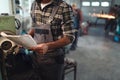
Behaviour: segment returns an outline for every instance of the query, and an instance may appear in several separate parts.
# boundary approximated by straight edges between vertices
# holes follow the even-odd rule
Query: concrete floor
[[[104,34],[104,30],[102,26],[96,27],[91,27],[90,26],[88,35],[86,35],[79,37],[78,45],[77,50],[73,51],[69,51],[71,52],[66,56],[72,58],[76,60],[78,65],[77,66],[77,80],[120,80],[120,44],[113,41],[111,37],[105,37]],[[65,80],[73,80],[73,71],[65,76]]]

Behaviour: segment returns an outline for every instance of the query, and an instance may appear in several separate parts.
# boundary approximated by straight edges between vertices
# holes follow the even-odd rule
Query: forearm
[[[70,40],[68,37],[64,37],[60,39],[59,40],[47,43],[48,47],[48,49],[53,49],[62,47],[72,42]]]

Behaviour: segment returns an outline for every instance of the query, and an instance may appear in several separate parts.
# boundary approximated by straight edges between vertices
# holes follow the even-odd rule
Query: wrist
[[[54,42],[50,42],[45,44],[48,46],[48,50],[50,50],[54,48],[53,46]]]

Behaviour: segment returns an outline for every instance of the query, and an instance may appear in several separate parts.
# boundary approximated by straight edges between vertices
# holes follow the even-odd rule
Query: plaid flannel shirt
[[[40,4],[38,4],[38,3],[34,1],[32,4],[31,9],[32,25],[32,27],[36,27],[34,26],[37,25],[44,23],[45,24],[48,22],[49,18],[49,17],[51,14],[54,6],[55,7],[58,5],[59,5],[59,7],[55,15],[53,20],[51,22],[51,28],[54,40],[60,39],[58,38],[61,36],[68,36],[70,38],[71,42],[74,40],[73,29],[72,31],[73,22],[72,18],[73,14],[72,11],[71,6],[64,2],[64,1],[59,4],[57,4],[58,3],[54,1],[50,4],[46,6],[42,9],[41,8]]]

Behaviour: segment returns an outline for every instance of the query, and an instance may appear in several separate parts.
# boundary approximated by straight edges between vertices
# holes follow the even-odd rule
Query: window
[[[10,0],[0,0],[0,14],[2,13],[6,13],[10,14],[12,12],[11,9],[10,5],[11,7]]]
[[[82,6],[90,6],[90,2],[82,2]]]
[[[109,5],[109,2],[101,2],[101,6],[106,7],[110,6]]]
[[[99,6],[101,4],[98,2],[92,2],[91,5],[94,6]]]

